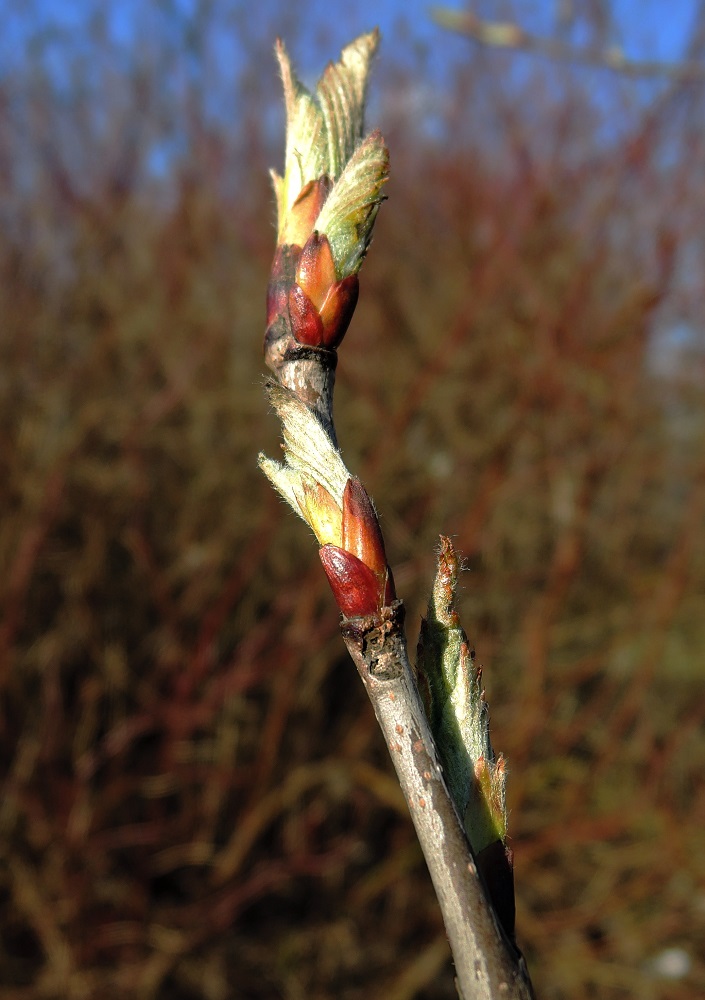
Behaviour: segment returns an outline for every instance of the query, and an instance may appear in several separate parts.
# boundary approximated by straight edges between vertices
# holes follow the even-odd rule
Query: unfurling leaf
[[[503,843],[506,835],[505,766],[502,756],[496,757],[490,741],[489,713],[482,685],[482,670],[475,665],[474,656],[454,605],[459,568],[458,558],[450,540],[441,536],[437,571],[427,616],[422,622],[418,648],[417,668],[431,728],[439,751],[449,789],[480,867],[491,866],[483,874],[493,897],[493,903],[509,934],[513,934],[513,890],[510,856]]]

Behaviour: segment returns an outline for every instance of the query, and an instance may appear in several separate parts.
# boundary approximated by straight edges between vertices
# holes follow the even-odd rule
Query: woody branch
[[[347,470],[338,449],[332,411],[337,351],[353,314],[358,294],[358,273],[370,243],[373,225],[388,175],[388,153],[380,132],[363,135],[363,114],[369,67],[379,39],[376,32],[362,36],[344,49],[337,64],[329,64],[312,94],[296,78],[282,43],[276,45],[283,81],[288,122],[284,176],[273,173],[278,215],[278,235],[267,299],[266,362],[274,376],[268,383],[269,398],[283,425],[284,462],[260,456],[260,466],[277,490],[312,529],[318,541],[321,560],[340,610],[342,635],[366,689],[388,747],[425,856],[442,911],[455,963],[459,993],[464,1000],[497,997],[526,1000],[533,995],[523,959],[513,944],[513,896],[510,916],[498,917],[478,868],[484,853],[473,838],[477,824],[469,826],[459,815],[460,802],[450,792],[443,769],[451,758],[438,751],[409,661],[403,627],[405,607],[398,601],[375,508],[363,484]],[[487,742],[484,752],[467,758],[475,772],[467,777],[481,791],[483,776],[504,782]],[[496,846],[497,833],[492,823],[483,825],[481,848]],[[468,669],[456,672],[468,692]],[[433,660],[434,643],[428,639],[426,660]],[[429,689],[441,690],[431,677]]]

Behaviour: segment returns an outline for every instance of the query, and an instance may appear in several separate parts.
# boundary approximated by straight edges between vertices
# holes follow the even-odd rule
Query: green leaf
[[[436,742],[450,792],[476,855],[497,840],[504,840],[506,833],[505,775],[503,758],[496,758],[490,741],[489,712],[482,685],[482,670],[475,665],[474,656],[454,605],[459,569],[458,557],[449,539],[441,536],[437,570],[427,616],[422,622],[418,648],[417,668],[420,686],[424,694],[429,722]]]
[[[327,236],[330,243],[338,277],[343,278],[358,272],[371,241],[372,229],[379,206],[384,199],[381,190],[389,176],[389,156],[383,137],[378,130],[368,136],[352,155],[324,204],[315,224],[316,229]]]
[[[379,31],[375,30],[359,37],[342,50],[340,60],[327,66],[317,86],[316,91],[326,129],[328,146],[327,155],[327,171],[334,180],[338,177],[362,139],[364,124],[364,111],[370,63],[379,43]]]
[[[370,65],[379,41],[377,30],[358,38],[344,49],[338,61],[327,66],[313,94],[297,78],[283,43],[279,41],[276,49],[283,81],[287,121],[284,176],[271,172],[277,203],[279,241],[295,238],[302,245],[314,229],[327,236],[331,246],[338,280],[358,272],[370,242],[373,223],[383,196],[380,192],[389,174],[388,152],[380,132],[374,132],[363,140],[364,110]],[[301,202],[294,208],[303,189],[323,176],[331,182],[330,193],[321,208],[317,205],[311,217]]]

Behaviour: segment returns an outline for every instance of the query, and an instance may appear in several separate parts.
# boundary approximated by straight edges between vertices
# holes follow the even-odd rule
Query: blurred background
[[[444,28],[422,2],[331,3],[221,0],[1,0],[0,14],[0,991],[7,1000],[304,1000],[450,1000],[456,993],[438,906],[372,711],[338,634],[338,616],[311,537],[256,470],[256,452],[278,453],[278,427],[264,400],[261,342],[275,212],[266,169],[283,164],[283,112],[272,42],[282,35],[308,84],[349,39],[379,23],[384,35],[371,86],[368,125],[383,127],[393,173],[361,280],[361,301],[341,353],[335,413],[345,458],[376,498],[413,645],[428,593],[439,531],[451,535],[467,560],[459,606],[484,672],[495,746],[508,757],[511,843],[515,853],[519,940],[544,1000],[687,1000],[705,992],[705,667],[705,234],[705,14],[697,0],[488,0]]]

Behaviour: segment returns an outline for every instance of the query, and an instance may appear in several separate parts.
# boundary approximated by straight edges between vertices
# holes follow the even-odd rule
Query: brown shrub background
[[[0,89],[0,317],[0,761],[0,983],[7,998],[203,1000],[454,997],[441,917],[372,713],[339,639],[335,610],[307,530],[277,501],[255,466],[259,448],[276,453],[277,429],[261,393],[263,298],[274,235],[266,166],[281,161],[281,117],[270,41],[283,30],[315,66],[334,53],[325,30],[309,50],[291,20],[254,27],[245,10],[202,4],[178,35],[145,39],[123,66],[99,16],[91,26],[87,61],[65,39],[46,43]],[[702,205],[705,197],[701,86],[638,82],[466,47],[439,34],[414,56],[401,29],[384,48],[372,90],[391,150],[393,176],[339,368],[336,418],[345,456],[377,500],[413,643],[440,531],[451,534],[467,560],[461,612],[485,670],[495,745],[508,756],[512,843],[516,859],[519,936],[541,998],[686,999],[705,989],[704,728],[705,500]],[[233,107],[212,113],[213,68],[205,40],[223,27],[244,45]],[[421,79],[438,104],[433,129],[420,128],[403,99]],[[668,946],[685,950],[692,964],[680,980],[660,979],[655,961]],[[443,40],[458,66],[440,89],[424,61]],[[156,172],[145,153],[163,133],[181,139]],[[66,69],[59,86],[46,68],[53,43]]]

